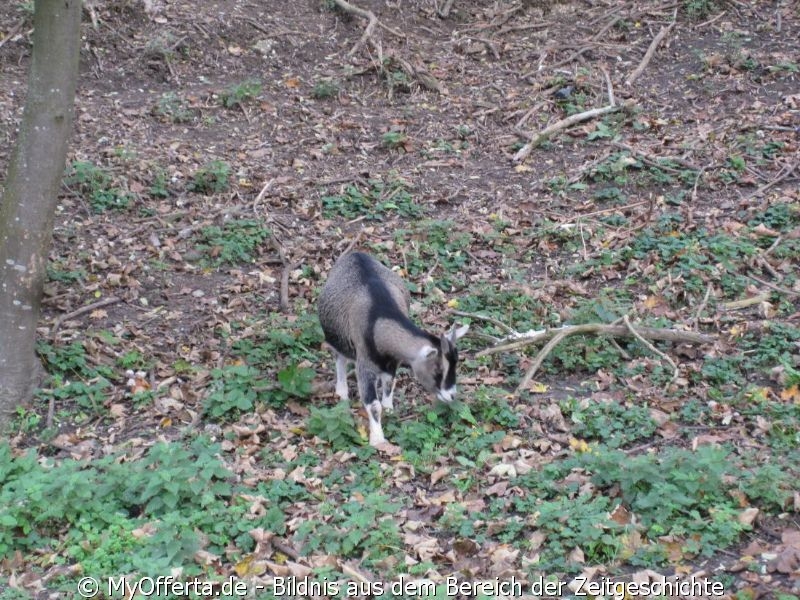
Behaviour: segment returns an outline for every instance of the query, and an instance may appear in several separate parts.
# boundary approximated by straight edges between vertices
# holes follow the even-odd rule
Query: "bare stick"
[[[622,212],[640,206],[649,204],[650,200],[645,200],[632,203],[627,205],[611,207],[590,212],[589,213],[579,214],[575,216],[575,220],[580,220],[603,214],[615,212]],[[566,225],[570,223],[565,223],[561,225]]]
[[[634,81],[638,78],[645,69],[651,60],[656,50],[659,45],[676,23],[677,13],[677,9],[676,7],[673,17],[672,23],[668,27],[663,27],[655,37],[648,48],[642,60],[638,66],[627,79],[625,83],[628,86],[632,85]]]
[[[386,25],[377,19],[373,12],[353,5],[345,0],[332,0],[336,5],[347,13],[354,14],[368,20],[368,24],[364,32],[359,40],[348,53],[347,56],[353,56],[364,43],[369,41],[380,54],[380,48],[372,38],[372,34],[377,25],[386,31],[399,38],[406,39],[407,36],[395,29]]]
[[[515,394],[519,394],[522,390],[526,388],[541,365],[543,361],[557,344],[570,334],[565,330],[562,330],[557,334],[541,349],[516,389]]]
[[[500,341],[497,345],[480,351],[474,356],[479,357],[517,349],[531,344],[548,340],[562,332],[570,335],[592,333],[600,335],[609,335],[617,337],[629,337],[633,335],[625,325],[595,323],[565,326],[560,328],[537,331],[533,331],[523,334],[512,335]],[[660,328],[638,327],[637,332],[646,339],[667,341],[681,343],[692,343],[699,344],[712,343],[717,339],[713,336],[689,331]]]
[[[769,300],[771,294],[767,293],[762,293],[752,297],[734,301],[726,302],[721,305],[724,311],[731,311],[749,307],[756,304]]]
[[[4,39],[0,40],[0,47],[6,44],[11,38],[17,34],[22,27],[24,23],[24,19],[18,22],[8,33]]]
[[[355,237],[351,241],[345,249],[340,255],[341,256],[349,253],[356,245],[359,242],[363,229],[359,229]]]
[[[449,16],[450,11],[455,0],[446,0],[443,6],[439,11],[438,14],[440,18],[445,19]]]
[[[491,323],[503,330],[510,335],[520,335],[515,330],[497,319],[488,316],[456,310],[451,310],[452,314],[486,322]]]
[[[353,56],[367,40],[371,39],[372,33],[378,23],[378,20],[374,13],[351,4],[345,0],[333,0],[334,4],[346,12],[368,20],[368,24],[359,40],[346,55]]]
[[[694,329],[696,332],[699,326],[699,322],[701,315],[703,311],[706,307],[712,290],[714,286],[709,282],[703,299],[695,314],[694,321]]]
[[[63,322],[100,308],[120,302],[120,298],[112,296],[106,298],[79,308],[58,318],[55,322],[52,330],[50,334],[51,338],[54,338],[60,327]]]
[[[699,24],[694,27],[695,30],[705,27],[715,22],[721,18],[726,14],[726,11],[722,11],[721,13],[714,17],[704,22]]]
[[[614,105],[589,110],[578,114],[572,115],[553,124],[536,134],[531,134],[528,141],[512,158],[513,163],[520,163],[527,157],[535,146],[555,133],[578,123],[620,110],[622,105]]]
[[[609,101],[609,105],[612,106],[616,105],[612,83],[609,74],[606,69],[601,66],[600,69],[602,72],[606,81],[608,97]]]
[[[747,197],[749,199],[758,196],[770,188],[776,185],[790,176],[798,166],[798,163],[785,167],[779,175],[774,179],[758,188],[758,189]]]
[[[744,276],[766,286],[775,291],[789,296],[800,296],[800,292],[799,292],[783,287],[777,285],[764,280],[753,275],[746,275]]]
[[[673,369],[673,376],[672,381],[676,381],[680,374],[678,366],[670,357],[658,349],[641,335],[633,326],[630,321],[628,315],[623,315],[623,322],[630,332],[635,338],[652,352],[656,354],[671,365]]]

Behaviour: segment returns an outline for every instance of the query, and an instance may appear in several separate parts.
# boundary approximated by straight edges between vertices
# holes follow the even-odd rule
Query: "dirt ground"
[[[681,213],[687,227],[723,231],[732,222],[745,222],[775,202],[796,203],[800,130],[800,14],[796,3],[747,1],[682,3],[614,0],[489,2],[456,0],[445,19],[442,0],[358,1],[381,21],[364,41],[366,21],[320,1],[93,0],[85,11],[75,127],[68,162],[88,161],[109,170],[116,185],[133,199],[130,209],[94,211],[86,197],[66,184],[57,213],[52,260],[64,269],[85,272],[81,282],[50,281],[40,333],[62,345],[79,338],[87,328],[110,331],[156,364],[148,377],[155,386],[176,377],[172,367],[179,358],[204,368],[204,374],[182,384],[182,402],[196,413],[206,390],[208,370],[226,363],[227,350],[214,332],[250,316],[279,309],[283,272],[290,306],[309,306],[332,259],[355,242],[361,247],[384,242],[399,264],[405,259],[394,234],[417,218],[390,211],[377,220],[326,214],[321,199],[376,180],[402,182],[431,219],[453,221],[453,232],[488,231],[498,218],[509,223],[510,246],[501,250],[481,240],[470,246],[466,272],[471,281],[495,280],[499,290],[515,284],[534,293],[545,283],[556,313],[576,294],[587,294],[637,275],[594,266],[580,273],[580,262],[601,248],[625,245],[631,231],[653,222],[666,205]],[[5,172],[22,108],[30,53],[31,15],[20,1],[0,5],[0,172]],[[276,235],[249,264],[210,270],[198,264],[194,233],[237,217],[262,218]],[[630,178],[616,185],[618,196],[598,196],[596,186],[582,185],[605,160],[622,152],[646,165],[668,157],[672,180]],[[613,213],[624,215],[630,228],[572,252],[526,234],[541,225],[593,228],[592,218]],[[606,136],[597,117],[572,125],[515,161],[532,134],[572,113],[612,104],[624,107],[611,117],[616,130]],[[215,159],[231,165],[230,186],[216,195],[191,191],[192,174]],[[730,157],[741,155],[746,144],[781,143],[778,155],[730,176]],[[148,411],[126,421],[122,439],[150,431],[165,415]],[[447,303],[425,306],[424,322],[442,328],[452,319]],[[704,294],[687,289],[674,313],[690,321]],[[262,84],[253,97],[226,107],[232,89],[254,79]],[[93,361],[113,365],[122,351],[93,340]],[[634,82],[625,83],[640,64],[654,37],[677,19]],[[126,375],[121,371],[108,405],[124,403]],[[543,378],[556,395],[576,382],[548,375]],[[505,272],[511,262],[526,280],[509,282]],[[780,276],[790,276],[797,261],[776,267]],[[728,325],[713,318],[704,325],[717,333]],[[323,378],[332,376],[328,358],[317,367]],[[113,296],[114,301],[77,314],[73,312]],[[687,6],[710,7],[706,14],[689,14]],[[444,289],[448,299],[465,290]],[[165,194],[152,193],[159,181]]]

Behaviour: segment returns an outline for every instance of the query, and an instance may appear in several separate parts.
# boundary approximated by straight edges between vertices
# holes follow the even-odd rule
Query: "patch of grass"
[[[166,198],[170,196],[169,188],[170,178],[168,172],[161,168],[155,168],[148,191],[151,196],[161,198]]]
[[[179,563],[195,575],[203,571],[190,558],[199,547],[201,535],[206,550],[219,553],[231,544],[237,544],[245,551],[253,547],[245,532],[253,526],[245,505],[234,500],[233,474],[226,469],[219,457],[220,448],[202,437],[185,446],[174,443],[157,443],[138,458],[107,457],[91,460],[42,460],[33,452],[14,457],[7,444],[0,444],[0,502],[4,508],[0,521],[0,558],[8,558],[16,552],[28,552],[35,548],[57,548],[78,565],[85,576],[105,577],[109,572],[128,573],[134,572],[148,576],[163,574]]]
[[[312,99],[325,99],[334,97],[339,94],[340,88],[338,82],[330,79],[320,79],[315,84],[311,92]]]
[[[310,433],[317,436],[330,444],[334,450],[351,450],[355,447],[364,443],[357,430],[350,406],[349,401],[342,401],[329,408],[310,407],[310,415],[308,419],[307,428]]]
[[[401,179],[390,176],[387,181],[377,179],[369,180],[368,187],[353,185],[348,185],[341,194],[325,196],[321,198],[323,215],[329,218],[337,216],[349,219],[363,216],[375,220],[380,220],[387,216],[395,214],[407,218],[418,218],[423,215],[424,209],[414,201],[407,183]]]
[[[69,269],[66,263],[60,260],[54,260],[47,264],[47,272],[48,280],[68,284],[76,283],[84,281],[87,275],[85,269]]]
[[[422,281],[422,285],[435,286],[441,291],[464,287],[464,270],[470,259],[466,251],[472,243],[473,237],[469,231],[459,230],[454,222],[449,220],[426,220],[417,221],[413,228],[396,230],[394,234],[394,242],[404,249],[404,264],[409,280],[418,280],[431,271],[431,265],[435,265],[435,279]],[[410,286],[413,291],[417,291],[416,285],[411,281]]]
[[[618,451],[582,454],[580,462],[592,476],[592,482],[604,489],[617,485],[622,500],[640,517],[647,536],[655,538],[664,535],[673,535],[684,538],[688,553],[707,556],[736,540],[741,532],[748,528],[737,522],[738,506],[729,492],[730,484],[738,470],[726,449],[703,445],[695,451],[671,448],[659,455],[626,456]]]
[[[195,110],[191,108],[186,99],[174,92],[165,92],[158,99],[153,109],[153,113],[166,121],[178,124],[182,124],[189,123],[195,120],[196,116]]]
[[[573,425],[572,432],[575,437],[586,440],[597,440],[607,447],[616,449],[650,437],[656,432],[657,425],[650,415],[649,410],[645,407],[634,405],[625,405],[612,402],[580,401],[573,397],[560,403],[563,414],[570,419]]]
[[[398,549],[402,547],[399,529],[392,516],[402,506],[391,501],[388,496],[378,493],[369,493],[358,499],[349,500],[343,503],[327,501],[320,508],[320,514],[324,519],[314,519],[303,522],[298,528],[297,537],[303,541],[304,553],[308,554],[319,551],[345,558],[358,558],[367,567],[379,560],[395,555]]]
[[[800,225],[800,203],[792,203],[782,202],[769,205],[766,209],[760,211],[748,221],[748,225],[752,228],[762,225],[768,228],[782,232],[787,232]]]
[[[134,198],[132,194],[123,190],[115,184],[114,177],[106,170],[88,161],[74,161],[68,166],[65,178],[65,185],[74,186],[77,193],[85,196],[93,210],[98,213],[111,209],[125,209],[129,208]]]
[[[65,401],[74,402],[82,411],[74,416],[79,421],[105,414],[104,403],[114,374],[110,368],[102,366],[96,366],[88,360],[84,344],[80,340],[64,346],[58,346],[41,342],[36,348],[45,368],[51,377],[46,386],[36,392],[37,399],[46,400],[56,400],[61,407],[69,406]]]
[[[222,106],[229,109],[241,106],[255,99],[262,92],[262,84],[260,80],[256,79],[249,79],[240,83],[232,85],[220,92],[219,99]]]
[[[208,163],[196,171],[187,185],[187,189],[197,193],[210,195],[222,193],[228,190],[230,186],[230,166],[227,162],[220,160],[215,160]]]
[[[712,278],[720,283],[726,298],[736,298],[747,283],[747,279],[738,274],[746,261],[758,251],[758,246],[749,239],[742,236],[712,233],[705,229],[686,230],[681,215],[665,212],[653,226],[642,229],[624,247],[617,250],[603,250],[588,261],[589,265],[605,268],[612,266],[621,266],[646,261],[658,266],[656,275],[670,271],[672,278],[679,275],[685,280],[684,289],[693,294],[703,295],[708,281]],[[574,265],[573,272],[586,271],[586,262]]]
[[[383,134],[381,139],[383,146],[391,150],[396,150],[400,148],[404,148],[408,142],[408,138],[405,133],[397,131],[390,131]]]
[[[258,369],[245,365],[232,365],[212,370],[211,376],[213,380],[203,404],[204,415],[208,418],[215,421],[235,421],[241,414],[253,412],[260,395],[255,388],[262,388],[263,384]]]
[[[716,2],[712,0],[683,0],[682,3],[683,7],[690,19],[695,20],[699,20],[708,16],[713,12],[717,11],[718,7]]]
[[[204,228],[198,233],[196,247],[198,251],[205,255],[204,262],[212,267],[218,267],[224,264],[234,265],[253,262],[264,242],[270,237],[271,233],[260,220],[250,219],[239,219],[225,222],[223,226],[209,226]]]

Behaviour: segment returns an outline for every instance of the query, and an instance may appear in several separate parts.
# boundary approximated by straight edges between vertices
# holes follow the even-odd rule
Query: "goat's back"
[[[382,318],[406,320],[409,311],[410,295],[401,278],[374,258],[362,252],[353,252],[340,257],[331,269],[318,301],[319,318],[327,342],[339,352],[351,359],[355,358],[357,351],[368,338],[374,335],[375,322]]]

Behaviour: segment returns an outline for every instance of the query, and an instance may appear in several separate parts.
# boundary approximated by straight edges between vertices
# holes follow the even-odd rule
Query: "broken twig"
[[[100,308],[120,302],[120,298],[113,296],[111,296],[106,298],[79,308],[58,318],[54,324],[50,335],[51,339],[54,339],[63,322]]]
[[[673,15],[673,19],[669,26],[663,27],[655,37],[648,48],[642,60],[635,70],[630,74],[625,83],[628,86],[632,85],[635,80],[640,76],[647,66],[652,58],[656,50],[659,45],[669,32],[676,24],[677,14],[677,7]]]
[[[572,115],[553,124],[536,134],[529,135],[529,141],[521,149],[516,152],[512,158],[513,163],[520,163],[527,157],[535,146],[555,133],[576,124],[596,117],[615,112],[629,105],[611,105],[586,111]]]
[[[517,349],[531,344],[548,340],[562,332],[566,332],[566,336],[578,334],[594,333],[600,335],[609,335],[617,337],[628,337],[633,335],[625,325],[594,323],[571,325],[558,328],[527,332],[522,334],[517,333],[501,340],[497,345],[480,351],[474,356],[479,357]],[[713,336],[695,332],[663,328],[637,327],[637,332],[646,339],[685,343],[712,343],[717,339]]]

